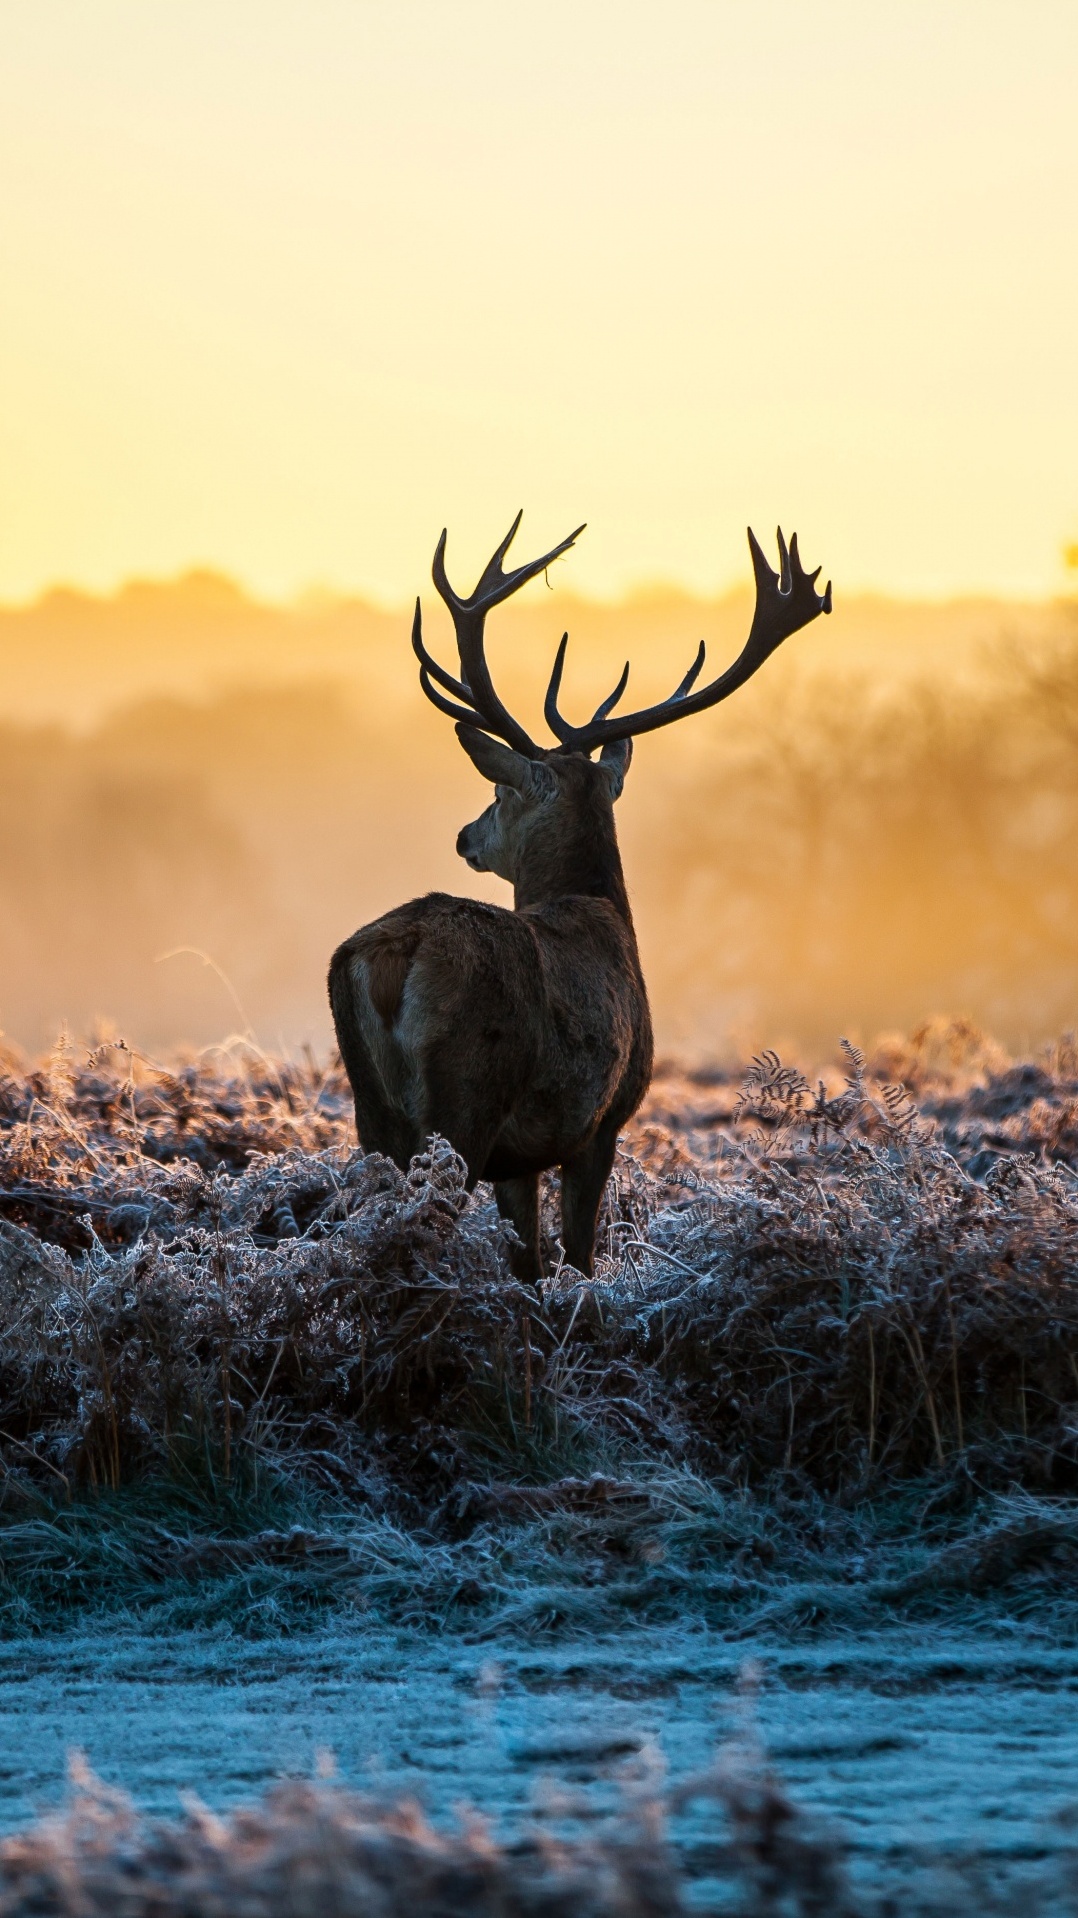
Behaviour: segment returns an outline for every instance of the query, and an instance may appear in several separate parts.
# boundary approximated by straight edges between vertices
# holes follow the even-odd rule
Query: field
[[[506,1229],[444,1141],[403,1172],[357,1152],[340,1068],[261,1055],[245,1042],[165,1066],[111,1042],[90,1052],[61,1041],[37,1069],[9,1054],[0,1083],[1,1609],[12,1657],[33,1662],[36,1642],[100,1645],[125,1633],[168,1650],[186,1632],[250,1647],[405,1642],[418,1672],[438,1645],[472,1647],[469,1685],[513,1658],[627,1656],[644,1681],[678,1643],[789,1660],[792,1648],[903,1646],[907,1669],[932,1645],[998,1644],[1069,1673],[1078,1541],[1078,1325],[1072,1290],[1078,1202],[1078,1050],[1069,1038],[1017,1064],[970,1024],[937,1022],[812,1076],[766,1053],[736,1072],[662,1070],[620,1153],[603,1216],[596,1278],[590,1285],[559,1261],[552,1177],[545,1217],[551,1275],[536,1296],[508,1276]],[[846,1883],[838,1845],[795,1810],[745,1726],[696,1782],[726,1835],[706,1867],[680,1837],[686,1782],[625,1774],[620,1822],[563,1834],[560,1849],[516,1830],[489,1841],[331,1782],[291,1785],[226,1828],[195,1811],[165,1831],[84,1778],[67,1820],[4,1841],[0,1910],[111,1909],[122,1858],[131,1912],[178,1910],[358,1911],[380,1883],[386,1908],[673,1911],[683,1896],[742,1897],[742,1909],[869,1910],[879,1890]],[[1026,1888],[1042,1910],[1064,1908],[1057,1875]],[[59,1904],[62,1872],[74,1872],[88,1904]],[[904,1879],[901,1909],[945,1909],[929,1903]],[[310,1891],[316,1853],[337,1891]],[[880,1737],[904,1739],[896,1704]]]
[[[675,1909],[1070,1910],[1078,1497],[1078,1322],[1072,1289],[1078,1201],[1078,1041],[1047,1038],[1072,1016],[1078,913],[1073,867],[1078,638],[1073,609],[848,602],[694,736],[643,741],[618,815],[660,1043],[699,1066],[663,1066],[615,1164],[590,1285],[560,1260],[555,1177],[543,1197],[548,1279],[535,1295],[510,1279],[506,1229],[443,1141],[405,1172],[359,1153],[318,983],[336,940],[412,890],[476,888],[451,846],[482,798],[448,727],[418,699],[402,622],[353,602],[273,609],[199,576],[98,600],[66,593],[0,616],[0,960],[9,1048],[0,1058],[0,1683],[11,1762],[0,1765],[0,1910],[247,1911]],[[552,629],[573,627],[573,702],[603,693],[629,650],[644,691],[667,686],[670,650],[733,656],[748,612],[743,595],[705,605],[664,591],[616,609],[577,604],[543,590],[536,604],[507,607],[498,668],[523,711],[539,702]],[[972,1015],[836,1050],[834,1034],[899,1029],[929,1004],[965,1005]],[[66,1811],[57,1797],[66,1749],[83,1746],[108,1785],[78,1765]],[[64,1013],[92,1038],[34,1054]],[[178,1788],[206,1801],[176,1822]]]

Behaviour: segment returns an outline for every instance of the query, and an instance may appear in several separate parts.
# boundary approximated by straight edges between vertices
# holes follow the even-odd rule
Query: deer
[[[343,941],[330,961],[329,996],[341,1056],[353,1092],[357,1137],[364,1152],[384,1154],[404,1171],[434,1133],[445,1138],[465,1162],[469,1190],[488,1180],[500,1214],[513,1229],[511,1264],[516,1280],[534,1289],[541,1284],[540,1174],[559,1169],[563,1261],[590,1279],[598,1217],[619,1137],[649,1089],[653,1058],[652,1023],[613,817],[638,737],[712,708],[747,682],[783,642],[833,606],[830,581],[821,595],[800,561],[797,539],[778,532],[779,572],[773,570],[750,527],[748,537],[755,582],[755,608],[747,640],[734,664],[700,688],[706,644],[668,697],[639,711],[617,713],[628,683],[629,665],[586,723],[574,726],[558,708],[569,635],[558,646],[543,707],[554,745],[537,745],[495,691],[485,652],[486,616],[575,545],[583,525],[536,561],[503,569],[522,516],[519,512],[469,597],[448,583],[444,529],[433,557],[432,580],[452,619],[460,672],[453,674],[426,649],[418,597],[411,634],[423,693],[448,718],[477,772],[495,788],[493,802],[457,835],[456,850],[474,872],[495,874],[514,888],[513,908],[435,891],[396,908]]]

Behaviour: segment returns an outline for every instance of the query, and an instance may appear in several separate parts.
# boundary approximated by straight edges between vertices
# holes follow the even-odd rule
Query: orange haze
[[[197,573],[170,584],[133,584],[107,600],[56,590],[28,608],[0,611],[0,1028],[30,1050],[48,1043],[62,1020],[83,1035],[100,1021],[151,1051],[249,1026],[265,1046],[331,1040],[323,980],[332,946],[362,921],[429,887],[509,899],[500,882],[474,878],[453,853],[456,829],[486,804],[486,790],[417,686],[405,616],[338,599],[287,609],[256,603],[222,577]],[[878,598],[842,601],[833,618],[800,635],[728,706],[640,742],[619,813],[624,856],[663,1047],[713,1056],[767,1041],[829,1051],[840,1033],[865,1037],[939,1011],[968,1014],[1020,1045],[1078,1019],[1078,880],[1071,851],[1078,814],[1078,709],[1067,706],[1078,626],[1067,606],[902,603]],[[589,710],[630,656],[640,699],[673,685],[702,635],[716,663],[734,656],[750,615],[746,594],[709,602],[657,591],[614,607],[569,601],[538,584],[490,621],[491,652],[500,687],[535,722],[558,633],[572,630],[566,697],[571,712]],[[446,623],[428,602],[428,633],[445,651]]]

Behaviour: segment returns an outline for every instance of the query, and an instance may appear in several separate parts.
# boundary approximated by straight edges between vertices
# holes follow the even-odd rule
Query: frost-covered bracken
[[[490,1445],[529,1483],[544,1477],[542,1447],[574,1435],[632,1447],[730,1485],[804,1484],[853,1496],[927,1472],[961,1471],[983,1486],[1071,1487],[1078,1415],[1077,1065],[1066,1045],[1040,1065],[1014,1067],[984,1051],[965,1075],[929,1071],[927,1041],[904,1062],[922,1106],[851,1052],[845,1073],[815,1087],[768,1055],[752,1066],[739,1096],[730,1078],[661,1077],[636,1129],[624,1140],[604,1205],[594,1280],[557,1263],[551,1180],[544,1219],[555,1272],[538,1294],[512,1280],[509,1233],[484,1187],[469,1195],[461,1160],[436,1139],[407,1171],[351,1148],[342,1075],[258,1057],[159,1070],[114,1046],[82,1059],[61,1046],[36,1073],[10,1065],[0,1087],[0,1446],[8,1482],[114,1488],[202,1453],[225,1483],[260,1456],[347,1486],[390,1476],[427,1504],[489,1472]]]

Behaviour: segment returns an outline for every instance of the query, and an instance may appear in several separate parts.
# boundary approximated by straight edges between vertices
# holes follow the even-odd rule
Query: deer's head
[[[505,573],[502,563],[521,521],[519,514],[467,600],[451,588],[445,570],[446,532],[441,534],[433,565],[434,584],[453,617],[461,676],[445,670],[425,648],[418,598],[411,636],[424,692],[438,708],[457,720],[457,736],[479,771],[495,785],[495,800],[477,820],[460,831],[456,849],[475,871],[492,871],[516,886],[518,906],[572,880],[571,890],[608,891],[602,875],[609,853],[617,864],[612,811],[628,770],[634,737],[715,705],[747,681],[786,638],[831,608],[831,582],[821,596],[814,588],[821,568],[807,575],[800,562],[796,534],[788,547],[779,529],[780,572],[772,570],[750,528],[748,535],[756,585],[756,607],[748,639],[735,664],[704,687],[694,690],[706,657],[703,641],[688,672],[667,699],[637,712],[613,715],[629,680],[627,663],[616,687],[582,727],[570,724],[557,707],[569,635],[561,637],[543,709],[556,745],[539,747],[501,703],[491,680],[484,649],[485,615],[573,545],[583,526],[542,557]]]
[[[547,875],[552,849],[557,848],[559,866],[571,848],[578,864],[582,846],[601,846],[613,840],[612,805],[621,792],[632,749],[631,740],[605,745],[596,763],[583,753],[551,754],[539,760],[526,757],[473,727],[458,723],[457,736],[479,771],[495,785],[495,798],[477,820],[461,829],[456,849],[474,871],[490,871],[517,886],[525,875],[529,894]]]

